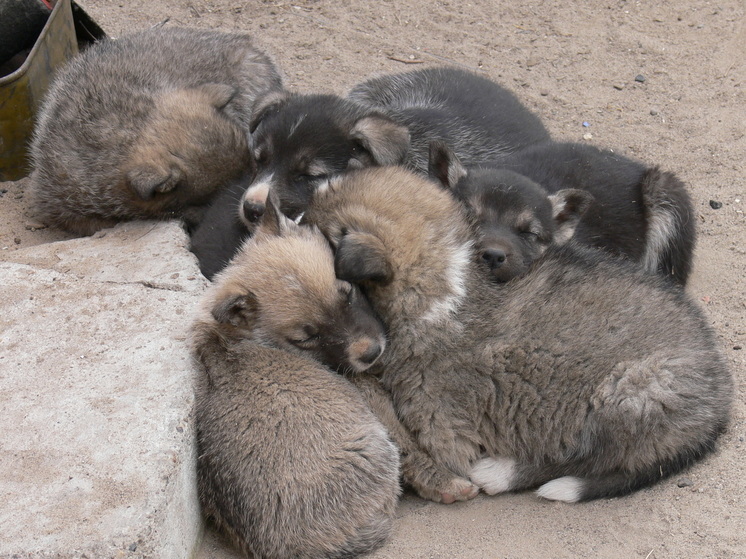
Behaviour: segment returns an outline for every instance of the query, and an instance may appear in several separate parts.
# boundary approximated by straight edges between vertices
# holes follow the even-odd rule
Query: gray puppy
[[[494,284],[479,270],[474,253],[477,237],[460,204],[442,188],[401,168],[364,169],[332,180],[325,192],[318,192],[306,216],[336,247],[336,271],[339,278],[361,282],[371,303],[388,327],[388,347],[371,370],[390,392],[399,418],[420,446],[438,464],[469,478],[489,494],[536,487],[543,498],[571,502],[626,494],[675,473],[713,450],[716,438],[728,423],[734,384],[706,318],[681,290],[598,252],[571,245],[548,248],[525,275],[505,284]]]
[[[255,236],[246,242],[232,264],[220,273],[204,300],[202,312],[193,327],[193,353],[200,371],[196,393],[199,491],[204,510],[246,554],[258,559],[350,557],[378,547],[389,535],[399,492],[399,457],[396,447],[354,386],[310,357],[319,354],[341,368],[364,371],[381,353],[385,344],[382,326],[363,299],[354,294],[358,288],[335,278],[331,248],[317,231],[300,227],[280,216],[270,207]]]
[[[270,59],[254,46],[249,36],[212,31],[171,28],[148,30],[114,40],[102,40],[71,61],[56,78],[41,107],[31,149],[33,164],[31,187],[40,219],[78,234],[89,234],[125,219],[188,217],[196,222],[199,212],[194,209],[207,203],[217,189],[244,176],[248,182],[254,170],[248,143],[248,128],[253,102],[260,93],[281,88],[281,78]]]

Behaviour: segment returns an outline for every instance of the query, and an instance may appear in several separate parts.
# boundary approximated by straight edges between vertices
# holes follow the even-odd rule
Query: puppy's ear
[[[410,135],[407,128],[398,124],[383,116],[366,116],[357,121],[350,132],[351,139],[359,141],[370,154],[377,165],[397,165],[403,163],[410,146]]]
[[[170,192],[175,189],[183,178],[183,173],[179,168],[166,165],[165,162],[144,162],[140,163],[134,163],[125,170],[125,181],[128,187],[140,198],[145,201],[151,200],[157,194]]]
[[[393,278],[393,270],[386,256],[386,250],[380,239],[368,233],[358,232],[350,232],[339,241],[335,255],[335,273],[338,279],[352,282],[371,281],[381,283],[387,283]]]
[[[209,104],[219,110],[223,110],[238,92],[237,88],[227,84],[217,83],[206,83],[193,89],[205,97]]]
[[[467,171],[461,164],[454,152],[443,141],[435,140],[430,143],[429,150],[429,177],[442,185],[448,189],[454,189],[460,179],[467,176]]]
[[[257,98],[252,108],[252,114],[250,124],[250,132],[254,133],[261,121],[270,113],[278,110],[287,102],[290,97],[290,92],[283,90],[273,90]]]
[[[261,219],[258,231],[275,236],[280,236],[290,228],[296,224],[279,211],[279,200],[273,190],[270,189],[266,202],[266,207]]]
[[[586,191],[578,189],[563,189],[548,197],[552,205],[553,215],[556,227],[554,241],[559,244],[565,243],[572,237],[583,214],[587,211],[594,199],[593,195]]]
[[[230,324],[237,327],[249,330],[253,329],[258,317],[258,303],[253,293],[249,292],[239,294],[231,293],[219,300],[211,312],[216,321],[222,324]]]

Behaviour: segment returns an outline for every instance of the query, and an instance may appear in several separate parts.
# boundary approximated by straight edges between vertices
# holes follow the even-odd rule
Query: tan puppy
[[[254,169],[247,139],[251,108],[258,94],[281,87],[281,79],[270,59],[255,47],[248,36],[204,30],[167,28],[152,29],[117,39],[100,41],[71,61],[55,80],[41,108],[31,149],[33,168],[31,186],[39,217],[49,223],[79,234],[89,234],[123,220],[148,218],[197,217],[197,209],[206,204],[216,191],[234,180],[250,179]]]
[[[626,494],[677,472],[713,450],[716,438],[728,422],[734,384],[705,318],[681,290],[600,253],[573,246],[550,247],[524,276],[504,284],[493,284],[479,269],[474,247],[476,235],[458,202],[437,186],[400,168],[361,170],[331,181],[327,190],[317,194],[306,217],[336,246],[337,277],[361,282],[373,306],[388,326],[388,348],[370,371],[379,375],[405,428],[434,462],[472,480],[489,494],[538,487],[540,497],[571,502]]]
[[[399,462],[397,449],[353,385],[310,357],[322,357],[339,368],[363,371],[380,356],[385,344],[382,326],[355,287],[334,277],[332,249],[318,232],[299,226],[277,214],[271,206],[261,226],[205,296],[202,312],[193,329],[193,353],[200,370],[197,392],[198,480],[203,508],[244,552],[258,559],[349,557],[374,549],[388,537],[399,492]]]

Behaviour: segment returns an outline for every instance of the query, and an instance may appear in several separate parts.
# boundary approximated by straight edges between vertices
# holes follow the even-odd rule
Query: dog
[[[360,284],[387,328],[387,349],[366,374],[376,375],[389,393],[401,425],[436,464],[470,480],[489,494],[537,488],[539,497],[571,502],[624,495],[674,474],[714,450],[716,439],[728,423],[734,383],[706,318],[681,289],[603,253],[571,243],[547,248],[525,275],[499,285],[486,276],[476,262],[477,233],[461,204],[437,184],[401,168],[365,169],[332,179],[324,192],[317,192],[303,220],[316,225],[335,248],[336,277]]]
[[[471,165],[477,165],[495,160],[532,145],[550,140],[549,133],[538,116],[533,113],[510,91],[485,77],[473,72],[454,67],[431,67],[403,73],[378,76],[353,87],[348,95],[349,99],[382,112],[394,121],[408,128],[411,139],[404,166],[426,175],[429,168],[429,147],[434,140],[446,143],[461,160]]]
[[[352,557],[379,547],[389,536],[399,492],[399,454],[382,424],[371,412],[357,389],[340,375],[319,363],[319,357],[341,371],[363,371],[378,359],[386,344],[383,327],[355,286],[335,278],[331,248],[318,231],[300,227],[277,213],[270,205],[256,233],[242,247],[234,261],[217,275],[192,328],[192,352],[197,366],[196,411],[199,493],[203,509],[244,553],[258,559]]]
[[[403,74],[383,76],[355,86],[346,98],[329,95],[292,95],[281,92],[271,92],[258,101],[253,112],[252,130],[256,139],[255,155],[258,165],[258,175],[243,199],[242,214],[248,226],[261,216],[268,191],[273,190],[279,198],[281,210],[291,218],[300,215],[307,206],[314,191],[325,187],[327,179],[348,170],[372,166],[403,165],[423,173],[428,171],[428,147],[431,140],[440,139],[452,145],[458,155],[475,161],[488,160],[536,142],[548,140],[549,135],[540,120],[523,106],[513,94],[487,79],[470,72],[454,68],[432,68]]]
[[[383,76],[366,81],[354,87],[346,98],[332,95],[309,95],[272,91],[258,99],[254,107],[251,127],[255,141],[254,154],[258,164],[257,176],[244,195],[239,211],[245,225],[243,232],[248,235],[263,212],[268,192],[275,191],[281,210],[291,218],[298,218],[308,205],[314,191],[324,188],[329,178],[349,170],[372,166],[403,165],[424,174],[428,173],[428,144],[436,138],[453,145],[459,156],[474,161],[490,160],[534,143],[549,140],[549,135],[540,120],[521,104],[514,95],[497,84],[474,73],[455,68],[437,67],[408,73]],[[230,229],[231,225],[223,218],[209,220],[211,228]],[[235,252],[236,245],[226,245],[217,259],[224,260]]]
[[[684,184],[672,173],[648,166],[612,152],[583,144],[546,142],[529,147],[484,165],[464,166],[449,147],[440,142],[432,142],[429,163],[430,176],[445,186],[471,210],[480,226],[481,257],[496,281],[507,281],[526,272],[531,263],[552,243],[561,244],[571,239],[584,245],[596,247],[638,263],[649,273],[661,275],[684,287],[689,276],[696,236],[693,206]]]
[[[84,236],[123,220],[183,217],[195,223],[214,193],[234,180],[251,180],[249,134],[250,112],[257,95],[283,87],[280,75],[268,56],[254,46],[249,36],[212,31],[172,28],[147,30],[114,40],[103,39],[75,58],[56,77],[40,109],[30,150],[33,167],[30,181],[35,210],[42,221]]]

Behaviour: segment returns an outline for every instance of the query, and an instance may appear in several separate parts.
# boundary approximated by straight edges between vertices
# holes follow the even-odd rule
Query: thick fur
[[[114,40],[102,40],[74,59],[56,78],[41,108],[31,148],[33,163],[31,185],[38,216],[52,225],[86,235],[124,219],[187,217],[193,220],[216,190],[247,173],[250,156],[248,137],[251,108],[258,94],[281,88],[281,79],[269,57],[254,47],[249,36],[212,31],[171,28],[148,30]]]
[[[395,165],[404,161],[409,145],[409,134],[405,127],[398,125],[377,111],[333,95],[270,94],[257,101],[252,126],[255,143],[254,153],[258,167],[258,174],[244,196],[241,212],[248,226],[261,217],[268,193],[272,191],[278,199],[280,210],[292,219],[298,216],[306,209],[315,190],[324,188],[328,178],[351,169],[375,165]]]
[[[482,256],[497,281],[506,281],[525,272],[529,265],[550,243],[561,244],[571,239],[584,245],[600,248],[638,263],[649,273],[662,275],[684,286],[690,273],[696,233],[693,208],[684,184],[673,174],[638,162],[612,152],[581,144],[548,142],[532,146],[484,165],[463,166],[453,152],[442,144],[433,143],[430,155],[430,175],[446,186],[474,213],[481,230]]]
[[[292,95],[272,93],[259,100],[253,113],[259,174],[245,197],[244,217],[249,224],[263,212],[262,205],[270,189],[276,193],[282,211],[292,219],[303,212],[315,190],[324,188],[328,178],[351,169],[383,165],[402,165],[427,174],[430,142],[437,139],[447,142],[457,155],[475,162],[488,161],[534,143],[549,140],[549,135],[539,119],[524,107],[513,94],[485,78],[456,68],[430,68],[405,74],[382,76],[355,86],[346,99],[328,95]]]
[[[679,471],[713,450],[716,438],[728,422],[734,384],[705,317],[682,290],[597,251],[570,244],[548,248],[524,276],[498,285],[481,272],[474,254],[476,235],[460,204],[443,189],[402,169],[366,169],[334,179],[324,193],[318,193],[304,219],[317,225],[336,247],[337,277],[361,282],[372,304],[387,325],[389,343],[383,356],[371,369],[390,393],[399,419],[421,447],[438,464],[473,481],[490,493],[538,487],[545,498],[573,501],[622,495]]]
[[[306,209],[314,191],[325,188],[329,178],[350,170],[369,166],[402,165],[425,174],[428,170],[428,146],[431,141],[439,139],[453,146],[458,156],[474,162],[488,161],[534,143],[549,140],[549,135],[539,119],[523,106],[513,94],[486,78],[456,68],[431,68],[408,73],[382,76],[355,86],[346,99],[331,95],[305,95],[271,92],[258,100],[254,108],[255,156],[258,162],[258,175],[244,196],[240,209],[248,233],[263,213],[268,192],[275,191],[282,211],[293,219]],[[234,252],[236,246],[226,246],[219,258],[224,259]],[[222,219],[210,227],[229,228]]]
[[[353,385],[311,357],[321,355],[342,369],[364,370],[377,358],[384,346],[383,327],[366,305],[355,297],[356,288],[334,277],[332,252],[320,233],[300,227],[274,214],[272,225],[264,222],[253,238],[246,242],[232,264],[220,273],[205,298],[200,316],[193,326],[193,354],[200,370],[197,391],[198,482],[203,508],[246,554],[258,559],[352,557],[376,548],[389,536],[399,492],[399,459],[396,447]]]
[[[227,187],[220,191],[201,217],[200,221],[188,230],[190,238],[190,250],[197,258],[201,272],[208,279],[212,281],[215,275],[228,265],[240,248],[242,244],[251,234],[239,215],[239,203],[247,187],[246,183],[242,181],[235,181]]]
[[[427,174],[430,143],[436,140],[446,142],[460,159],[472,165],[486,163],[528,146],[551,139],[549,134],[539,118],[526,108],[513,93],[488,79],[475,73],[454,67],[435,67],[373,78],[356,86],[350,92],[347,98],[382,111],[394,121],[407,127],[411,137],[411,143],[405,163],[409,168]]]

